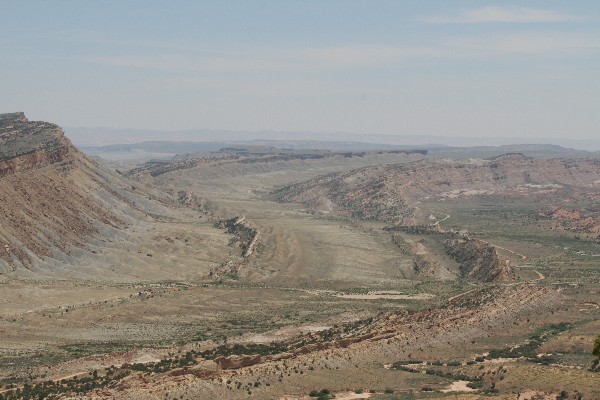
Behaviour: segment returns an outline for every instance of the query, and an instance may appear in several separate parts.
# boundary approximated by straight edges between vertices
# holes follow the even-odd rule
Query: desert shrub
[[[600,334],[599,334],[596,339],[594,343],[592,354],[599,358],[600,360]]]

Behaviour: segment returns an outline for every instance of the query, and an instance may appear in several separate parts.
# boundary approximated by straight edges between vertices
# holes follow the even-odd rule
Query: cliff
[[[451,257],[460,264],[460,273],[463,278],[472,279],[488,282],[499,280],[513,279],[513,274],[508,261],[500,259],[495,247],[486,242],[476,239],[465,237],[459,237],[446,240],[444,244],[446,252]]]
[[[105,170],[77,150],[65,136],[61,128],[52,123],[28,121],[23,113],[0,114],[0,274],[23,269],[34,269],[50,259],[68,260],[77,248],[84,248],[93,237],[113,234],[126,225],[129,218],[137,212],[133,204],[133,195],[124,189],[131,186],[123,177]]]
[[[74,149],[70,142],[65,138],[62,129],[56,125],[44,122],[29,122],[23,112],[7,114],[0,114],[0,179],[6,176],[51,164],[73,161],[70,158]]]

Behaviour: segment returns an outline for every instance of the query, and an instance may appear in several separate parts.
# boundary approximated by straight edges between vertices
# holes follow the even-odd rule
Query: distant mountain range
[[[75,145],[82,147],[94,147],[118,144],[131,144],[145,142],[223,142],[274,141],[290,143],[305,142],[346,142],[350,144],[360,143],[364,146],[368,144],[395,146],[413,146],[430,148],[446,146],[459,147],[518,145],[531,143],[553,145],[582,150],[600,151],[600,140],[588,139],[554,138],[483,137],[450,137],[430,135],[402,135],[358,134],[338,132],[273,131],[236,131],[205,129],[170,131],[126,129],[71,127],[64,130]],[[354,148],[347,147],[339,150],[356,150]]]

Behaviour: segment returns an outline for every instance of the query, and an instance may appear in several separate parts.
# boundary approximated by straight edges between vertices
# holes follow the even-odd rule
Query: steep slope
[[[0,273],[36,267],[47,257],[59,258],[69,257],[75,249],[82,248],[95,237],[113,234],[128,223],[132,218],[141,218],[148,212],[139,210],[136,204],[143,204],[145,208],[159,207],[158,201],[153,205],[147,200],[148,194],[135,193],[129,182],[119,175],[104,170],[77,150],[64,135],[62,129],[56,125],[44,122],[29,122],[23,113],[0,114]]]
[[[505,280],[512,277],[512,272],[507,260],[502,260],[498,255],[496,248],[488,243],[479,240],[466,237],[456,237],[446,240],[444,244],[447,254],[460,264],[460,273],[463,278],[474,279],[486,282],[498,280]]]
[[[271,194],[276,201],[305,203],[317,210],[329,212],[335,211],[357,218],[407,223],[419,211],[414,205],[417,200],[438,197],[455,197],[480,194],[497,194],[509,191],[539,193],[573,187],[600,187],[600,159],[560,159],[538,160],[518,154],[510,154],[485,160],[476,159],[467,161],[439,160],[427,160],[410,163],[368,167],[341,173],[336,173],[282,187]]]

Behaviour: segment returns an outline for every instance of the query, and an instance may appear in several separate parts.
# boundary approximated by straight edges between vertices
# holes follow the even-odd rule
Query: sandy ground
[[[335,392],[335,400],[350,400],[363,399],[367,399],[371,397],[371,393],[365,393],[359,394],[352,392]],[[306,395],[300,396],[289,395],[285,395],[281,397],[280,396],[279,400],[310,400],[315,398]]]
[[[422,293],[410,295],[399,292],[388,291],[380,292],[375,291],[364,294],[336,294],[335,296],[337,297],[353,299],[369,300],[370,299],[387,299],[410,300],[427,300],[435,298],[436,296],[432,294],[428,293]]]
[[[466,385],[470,382],[468,381],[454,381],[448,388],[440,390],[445,393],[456,392],[474,392],[477,390],[475,389],[470,388]]]

